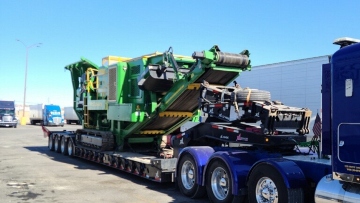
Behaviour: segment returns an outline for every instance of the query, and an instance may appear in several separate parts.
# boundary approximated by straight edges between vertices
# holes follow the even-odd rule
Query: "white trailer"
[[[302,59],[265,65],[253,66],[251,71],[245,71],[240,74],[236,81],[244,88],[246,87],[264,90],[271,92],[271,98],[280,101],[288,106],[306,107],[312,110],[312,115],[309,126],[313,126],[317,112],[321,118],[322,105],[321,104],[321,94],[322,72],[322,65],[329,63],[329,55]],[[313,135],[313,131],[310,131],[309,136]]]
[[[75,112],[73,107],[64,107],[64,119],[66,120],[66,124],[70,124],[74,123],[77,124],[81,124],[81,123],[76,113]]]
[[[35,125],[37,123],[42,123],[43,119],[43,104],[37,104],[35,105],[29,105],[30,114],[29,115],[30,123],[31,125]]]

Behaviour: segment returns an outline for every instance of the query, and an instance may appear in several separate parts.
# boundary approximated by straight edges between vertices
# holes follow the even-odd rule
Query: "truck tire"
[[[249,177],[248,186],[248,194],[249,202],[267,202],[290,203],[304,203],[304,197],[303,190],[300,188],[292,189],[286,188],[285,181],[281,175],[278,170],[277,170],[272,166],[268,164],[262,163],[254,168]]]
[[[271,99],[270,92],[262,90],[254,89],[249,89],[245,88],[245,89],[235,91],[234,93],[236,97],[236,101],[238,102],[249,101],[271,101]]]
[[[208,170],[207,170],[205,178],[206,178],[206,190],[209,198],[211,202],[216,203],[229,203],[233,202],[234,196],[233,194],[232,196],[232,178],[230,175],[229,169],[228,168],[224,162],[219,160],[215,160],[208,166]]]
[[[178,165],[177,170],[177,181],[176,179],[179,188],[182,193],[183,194],[191,198],[199,198],[204,196],[206,192],[206,188],[196,183],[197,177],[198,176],[195,162],[193,158],[190,154],[185,154],[181,159]]]
[[[58,140],[58,135],[56,135],[54,139],[54,151],[59,153],[60,151],[60,146],[61,144],[59,138]]]
[[[49,134],[48,141],[48,147],[50,151],[54,151],[54,143],[53,134],[51,134],[50,136]]]
[[[68,142],[64,136],[61,138],[61,153],[64,155],[68,155],[68,145],[67,147],[68,143]]]
[[[73,142],[71,138],[69,138],[67,144],[67,150],[68,156],[73,157],[74,157],[75,152],[75,148]]]

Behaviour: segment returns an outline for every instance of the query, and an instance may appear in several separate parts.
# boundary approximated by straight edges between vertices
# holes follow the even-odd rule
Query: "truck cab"
[[[17,128],[17,125],[18,121],[15,116],[15,102],[13,101],[0,101],[0,126]]]
[[[64,119],[63,119],[61,111],[60,106],[56,105],[44,105],[43,112],[43,125],[48,126],[64,126]]]

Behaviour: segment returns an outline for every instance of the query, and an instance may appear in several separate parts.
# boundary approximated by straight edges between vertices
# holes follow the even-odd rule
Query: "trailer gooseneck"
[[[207,194],[211,202],[329,202],[333,199],[354,201],[359,199],[357,177],[360,160],[356,160],[356,143],[351,141],[352,132],[357,130],[357,118],[350,119],[334,116],[332,120],[323,116],[323,120],[328,122],[324,129],[330,130],[333,141],[333,151],[339,155],[309,153],[309,148],[299,148],[298,144],[306,140],[304,135],[309,133],[310,110],[306,108],[289,107],[278,101],[273,101],[269,92],[263,90],[244,88],[235,83],[231,87],[231,83],[242,71],[251,70],[249,51],[245,50],[238,54],[222,52],[218,46],[213,46],[209,51],[193,52],[192,57],[174,55],[171,47],[167,52],[144,55],[136,58],[130,58],[109,56],[103,59],[102,66],[98,66],[84,58],[65,67],[71,74],[74,96],[74,108],[84,127],[75,131],[50,131],[43,126],[43,130],[48,139],[49,149],[71,156],[80,157],[146,178],[158,182],[175,182],[183,194],[192,198],[196,198]],[[349,103],[344,108],[351,108],[357,98],[357,78],[352,74],[342,74],[344,69],[336,66],[341,63],[343,67],[355,67],[360,58],[360,44],[355,44],[343,48],[333,55],[332,72],[340,71],[336,76],[329,76],[337,86],[331,85],[328,90],[332,95],[331,100],[325,98],[322,104],[329,105],[329,111],[345,114],[342,110],[336,110],[341,102]],[[332,185],[344,193],[338,194],[327,189],[326,184]],[[330,121],[340,127],[341,137],[339,142],[336,129]],[[332,155],[332,159],[323,159],[328,155]],[[346,72],[354,70],[350,68]]]

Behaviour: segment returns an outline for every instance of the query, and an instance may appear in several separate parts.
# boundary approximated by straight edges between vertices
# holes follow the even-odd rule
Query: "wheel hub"
[[[194,173],[192,169],[190,169],[187,174],[188,178],[189,179],[193,179],[194,177]]]
[[[227,186],[227,182],[225,178],[221,178],[220,181],[219,185],[222,187],[226,187]]]
[[[258,182],[256,186],[256,198],[258,202],[265,203],[277,203],[278,201],[278,193],[277,188],[273,181],[269,178],[265,177],[262,177]]]

